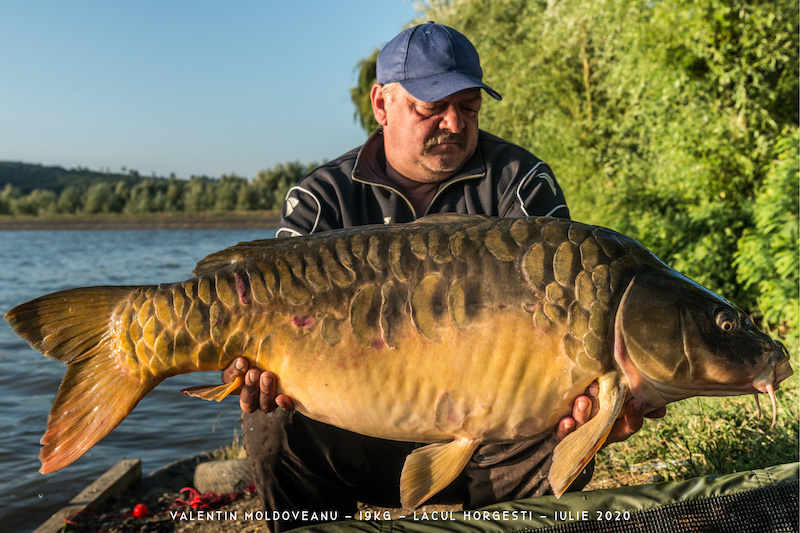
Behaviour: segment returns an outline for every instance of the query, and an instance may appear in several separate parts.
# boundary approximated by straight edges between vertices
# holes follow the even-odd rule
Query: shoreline
[[[86,215],[67,215],[55,217],[47,217],[29,216],[25,217],[11,216],[0,216],[0,231],[37,230],[105,230],[174,229],[246,229],[255,228],[276,229],[281,215],[278,211],[263,211],[254,213],[194,214],[170,214],[160,213],[149,215],[114,215],[108,214]]]
[[[201,495],[195,486],[197,479],[196,468],[202,463],[216,462],[221,465],[229,461],[215,457],[215,451],[210,451],[176,460],[145,475],[141,475],[141,463],[139,462],[138,477],[130,482],[120,483],[119,487],[87,511],[69,513],[69,504],[52,516],[48,525],[57,524],[57,528],[40,528],[33,533],[58,533],[67,521],[85,531],[142,531],[184,533],[226,533],[233,530],[243,533],[259,533],[266,530],[263,505],[250,481],[245,490],[222,494],[208,492]],[[359,503],[357,513],[349,520],[398,519],[406,513],[402,509],[378,507]],[[460,504],[430,504],[417,508],[421,512],[455,513],[463,509]],[[226,467],[215,470],[223,485],[235,483],[235,474]],[[121,464],[140,461],[135,459],[122,461],[99,478],[100,481],[113,471],[118,471]],[[143,504],[147,510],[145,515],[137,517],[132,513],[137,504]],[[197,494],[191,495],[187,489],[195,489]],[[188,501],[195,496],[199,501]],[[205,501],[209,507],[200,506]]]

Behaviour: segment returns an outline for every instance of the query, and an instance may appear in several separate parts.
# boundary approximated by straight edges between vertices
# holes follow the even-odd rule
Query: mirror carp
[[[77,288],[46,295],[19,306],[4,315],[14,331],[46,356],[67,363],[67,370],[51,410],[40,456],[43,474],[71,464],[116,427],[148,392],[167,377],[197,371],[219,371],[241,354],[258,368],[271,370],[278,378],[278,392],[292,397],[296,410],[319,421],[378,438],[428,443],[408,456],[400,481],[403,507],[415,508],[449,484],[459,474],[480,444],[537,438],[553,431],[561,417],[571,415],[573,400],[598,380],[600,412],[556,446],[548,479],[555,496],[561,496],[602,445],[627,400],[635,397],[648,410],[691,397],[768,393],[776,418],[775,388],[792,373],[786,348],[760,331],[742,310],[672,269],[635,240],[605,228],[547,217],[512,219],[452,214],[426,217],[410,224],[360,227],[305,236],[241,243],[200,260],[190,280],[151,286]],[[187,394],[217,401],[238,391],[240,380],[227,385],[192,387]]]

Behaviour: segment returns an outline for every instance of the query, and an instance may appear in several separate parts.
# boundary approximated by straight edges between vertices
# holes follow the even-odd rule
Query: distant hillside
[[[278,210],[290,189],[318,164],[305,165],[297,162],[275,164],[271,169],[261,170],[253,180],[231,174],[223,175],[219,179],[193,175],[189,180],[179,179],[173,175],[168,178],[152,176],[141,176],[133,169],[128,174],[92,171],[84,168],[68,169],[58,166],[45,166],[18,162],[0,161],[0,216],[51,216],[69,214],[123,213],[133,215],[149,213],[221,213]]]
[[[138,175],[135,170],[127,174],[94,171],[82,168],[68,169],[58,166],[47,166],[18,162],[0,161],[0,190],[10,183],[24,194],[28,194],[35,189],[52,190],[58,194],[69,185],[78,185],[86,188],[97,183],[115,183],[122,181],[132,186],[146,179],[154,179]]]

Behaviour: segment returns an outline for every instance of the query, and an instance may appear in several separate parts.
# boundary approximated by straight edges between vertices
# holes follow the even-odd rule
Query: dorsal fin
[[[197,263],[193,272],[194,276],[201,276],[245,259],[255,251],[263,248],[274,247],[276,243],[291,239],[297,239],[297,237],[286,237],[243,242],[209,255]],[[436,213],[419,218],[414,223],[419,224],[476,223],[494,219],[484,215],[474,215],[458,213]],[[360,230],[365,231],[371,228],[381,227],[377,225],[347,228],[333,231],[347,233]]]
[[[422,224],[435,224],[458,223],[471,223],[480,222],[486,220],[492,220],[492,216],[458,213],[433,213],[435,214],[426,215],[416,220],[415,223]]]
[[[242,242],[230,247],[211,254],[198,262],[193,272],[194,276],[201,276],[240,261],[252,254],[255,250],[274,246],[276,242],[281,241],[285,239],[264,239],[246,242]]]

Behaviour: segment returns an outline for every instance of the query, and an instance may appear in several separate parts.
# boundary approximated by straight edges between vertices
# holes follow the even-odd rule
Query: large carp
[[[559,497],[602,445],[626,400],[632,397],[653,409],[687,397],[768,393],[776,416],[775,388],[792,373],[785,348],[757,329],[747,315],[724,299],[674,271],[633,239],[604,228],[553,218],[500,219],[465,215],[436,215],[411,224],[353,228],[308,236],[243,243],[204,258],[189,281],[155,286],[78,288],[47,295],[16,307],[4,316],[16,333],[41,352],[68,365],[42,440],[42,472],[49,473],[69,465],[116,427],[148,392],[165,378],[182,373],[222,369],[241,354],[255,366],[276,373],[280,392],[292,398],[298,411],[314,419],[363,434],[388,439],[431,443],[409,455],[400,480],[403,506],[414,509],[457,477],[479,444],[529,439],[552,432],[560,419],[571,413],[573,399],[598,380],[600,413],[557,446],[548,480]],[[241,384],[198,387],[191,394],[220,401]]]

